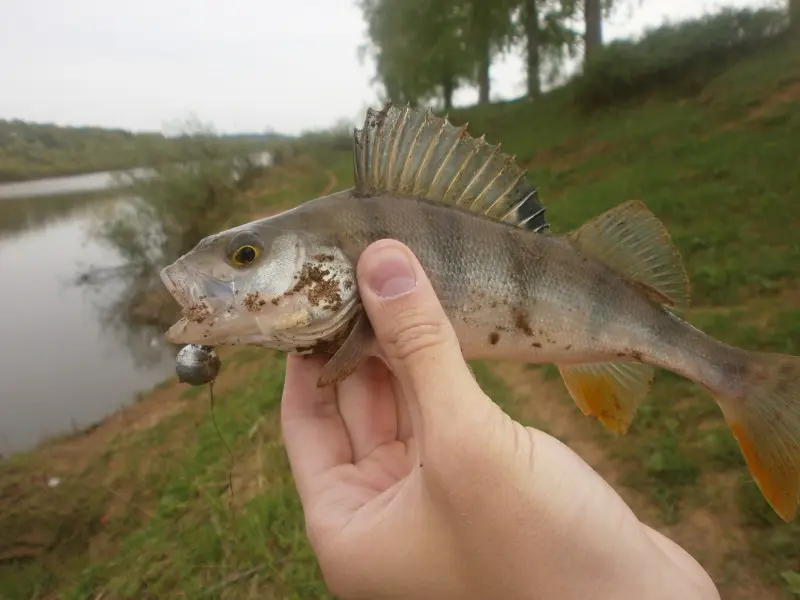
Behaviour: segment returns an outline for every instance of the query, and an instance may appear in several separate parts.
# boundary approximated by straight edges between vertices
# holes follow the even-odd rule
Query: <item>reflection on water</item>
[[[3,293],[0,327],[5,348],[0,366],[0,453],[5,454],[32,446],[42,438],[90,424],[133,400],[137,392],[150,387],[173,372],[174,350],[163,343],[160,332],[128,329],[122,322],[102,318],[104,309],[122,291],[123,281],[112,281],[100,287],[75,287],[74,279],[89,266],[112,266],[120,262],[113,252],[91,240],[88,235],[92,215],[106,203],[122,201],[88,196],[0,200],[0,277]]]
[[[88,195],[72,195],[60,197],[46,197],[27,199],[16,199],[0,200],[0,240],[28,230],[43,227],[50,223],[63,219],[78,208],[98,199],[97,196]]]

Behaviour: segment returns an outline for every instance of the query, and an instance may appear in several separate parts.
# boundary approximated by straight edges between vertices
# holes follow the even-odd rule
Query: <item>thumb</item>
[[[467,408],[470,402],[486,399],[464,361],[456,334],[422,266],[409,248],[395,240],[381,240],[370,245],[360,256],[357,267],[360,296],[385,359],[398,380],[410,403],[414,403],[423,421],[441,415],[450,420]]]

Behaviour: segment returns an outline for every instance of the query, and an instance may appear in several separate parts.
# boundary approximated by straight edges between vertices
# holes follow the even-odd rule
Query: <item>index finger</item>
[[[335,386],[317,388],[316,383],[325,361],[325,357],[305,357],[297,355],[288,355],[286,363],[286,372],[281,407],[282,433],[291,468],[303,504],[314,491],[314,481],[333,467],[353,462],[353,452],[348,434],[338,407]]]

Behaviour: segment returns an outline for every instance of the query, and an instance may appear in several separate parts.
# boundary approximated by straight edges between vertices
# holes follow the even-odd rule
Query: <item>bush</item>
[[[712,78],[734,61],[781,38],[789,25],[786,12],[769,9],[751,10],[734,10],[728,9],[699,19],[664,25],[649,32],[638,42],[615,41],[602,48],[584,67],[584,73],[575,81],[574,98],[580,107],[590,110],[631,100],[656,91],[665,91],[675,95],[688,95],[696,93]]]
[[[118,176],[118,183],[128,198],[111,206],[97,218],[93,233],[101,242],[115,250],[122,258],[122,264],[115,268],[89,271],[80,278],[86,283],[105,282],[111,277],[125,281],[124,291],[108,311],[110,320],[123,319],[127,324],[162,326],[171,322],[177,308],[169,297],[160,280],[159,273],[162,268],[193,248],[202,238],[224,227],[234,210],[239,194],[252,185],[254,181],[269,165],[264,156],[253,154],[252,146],[236,146],[204,131],[200,131],[177,138],[166,153],[160,148],[143,149],[139,163],[149,166]]]

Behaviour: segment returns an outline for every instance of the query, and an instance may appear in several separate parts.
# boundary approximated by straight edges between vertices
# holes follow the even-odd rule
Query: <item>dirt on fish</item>
[[[208,309],[203,303],[196,303],[185,309],[184,313],[187,319],[196,323],[203,323],[210,313]]]
[[[339,280],[335,277],[325,278],[330,274],[330,270],[321,267],[312,263],[306,263],[304,266],[295,285],[291,290],[291,293],[299,293],[305,290],[310,303],[315,306],[319,306],[324,304],[326,309],[337,310],[341,309],[342,301],[339,291]]]
[[[526,336],[533,337],[534,333],[529,323],[529,316],[525,310],[515,307],[512,311],[516,327],[526,335]]]
[[[243,303],[249,312],[259,312],[260,308],[266,304],[266,300],[262,299],[259,292],[251,292],[246,295]]]

